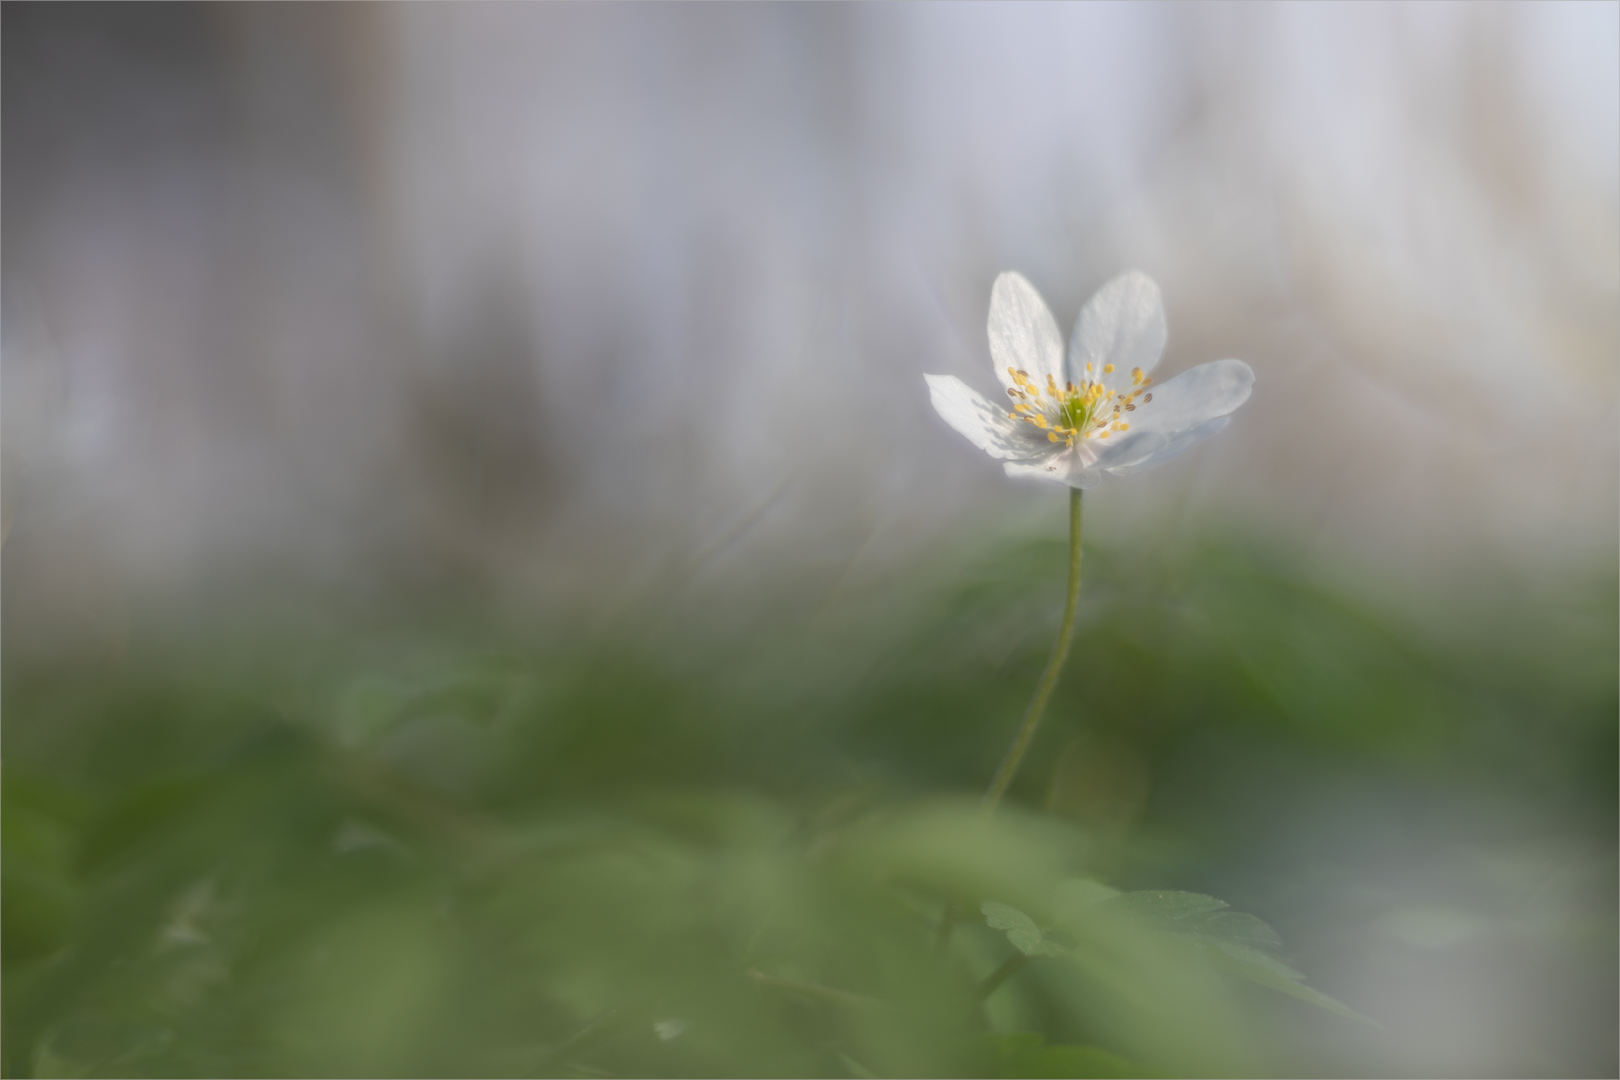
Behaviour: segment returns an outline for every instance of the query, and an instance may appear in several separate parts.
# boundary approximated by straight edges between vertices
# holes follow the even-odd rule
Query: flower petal
[[[1018,421],[955,377],[925,374],[933,406],[945,421],[977,447],[997,460],[1016,460],[1026,459],[1047,448],[1048,444],[1030,425]]]
[[[1253,370],[1241,360],[1221,360],[1190,369],[1151,389],[1152,400],[1138,399],[1128,421],[1133,430],[1162,433],[1171,437],[1203,424],[1213,418],[1227,415],[1244,403],[1250,395],[1254,379]]]
[[[1069,355],[1069,380],[1081,386],[1086,380],[1085,365],[1092,364],[1091,378],[1115,390],[1131,388],[1133,368],[1145,375],[1158,363],[1166,341],[1167,329],[1160,290],[1153,280],[1139,271],[1129,271],[1110,280],[1087,302],[1076,323]],[[1104,373],[1110,364],[1114,371]]]
[[[1088,445],[1094,448],[1092,467],[1111,472],[1134,465],[1158,454],[1168,442],[1167,437],[1160,432],[1131,430],[1104,441],[1096,439],[1087,440]]]
[[[1004,272],[998,276],[993,286],[987,327],[991,354],[996,376],[1008,390],[1017,386],[1007,370],[1011,368],[1022,370],[1041,387],[1045,387],[1048,375],[1062,385],[1063,379],[1063,345],[1057,325],[1050,311],[1037,291],[1023,276],[1015,272]]]
[[[1101,480],[1102,472],[1094,467],[1085,464],[1079,456],[1067,451],[1044,461],[1022,462],[1008,462],[1003,466],[1007,475],[1013,477],[1031,477],[1064,483],[1071,487],[1086,489],[1096,486]]]
[[[1110,467],[1107,471],[1118,476],[1126,476],[1149,469],[1178,455],[1203,439],[1223,429],[1230,421],[1230,416],[1219,416],[1165,438],[1162,446],[1143,459],[1129,463]]]

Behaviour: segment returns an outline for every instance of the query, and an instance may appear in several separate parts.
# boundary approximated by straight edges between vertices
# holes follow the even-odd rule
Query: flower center
[[[1013,415],[1046,432],[1049,441],[1072,447],[1081,439],[1108,439],[1110,435],[1128,430],[1130,425],[1123,414],[1136,411],[1139,396],[1144,405],[1153,398],[1147,389],[1153,381],[1138,368],[1132,370],[1132,389],[1125,394],[1109,389],[1095,377],[1092,363],[1085,366],[1083,385],[1077,386],[1071,382],[1059,389],[1053,376],[1048,374],[1045,387],[1040,387],[1024,370],[1009,368],[1008,373],[1016,385],[1006,391],[1014,400]],[[1103,365],[1101,374],[1112,374],[1114,365]]]

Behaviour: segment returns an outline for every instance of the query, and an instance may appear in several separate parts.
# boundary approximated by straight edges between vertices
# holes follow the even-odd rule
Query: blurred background
[[[1620,555],[1620,5],[358,5],[6,4],[3,9],[3,382],[6,1072],[10,1075],[811,1073],[850,1065],[722,1041],[675,1061],[664,1033],[617,1064],[562,1053],[604,1002],[558,990],[509,941],[547,938],[560,918],[475,853],[589,814],[628,815],[655,831],[684,816],[649,798],[723,798],[714,849],[764,868],[760,834],[828,827],[907,800],[974,796],[991,774],[1049,648],[1063,589],[1063,489],[1013,481],[932,413],[921,374],[945,372],[992,390],[983,322],[994,276],[1016,268],[1042,290],[1066,333],[1090,292],[1127,267],[1161,282],[1171,334],[1161,375],[1232,355],[1257,371],[1256,393],[1225,433],[1160,469],[1089,492],[1080,636],[1055,707],[1013,794],[1025,813],[1081,839],[1070,869],[1124,887],[1207,891],[1274,924],[1309,981],[1382,1027],[1254,1005],[1251,1058],[1164,1057],[1103,1030],[1084,1037],[1166,1073],[1229,1067],[1306,1075],[1616,1075],[1617,566]],[[590,875],[537,887],[541,897],[619,895]],[[395,863],[339,888],[333,867],[354,854]],[[476,1038],[444,1002],[473,1000],[496,995]],[[597,981],[639,982],[607,944]],[[947,1072],[957,1063],[899,1056],[890,1072]],[[479,938],[452,915],[477,894]]]

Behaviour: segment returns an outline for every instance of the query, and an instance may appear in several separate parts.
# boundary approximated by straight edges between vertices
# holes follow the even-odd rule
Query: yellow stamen
[[[1116,367],[1112,364],[1106,364],[1103,368],[1103,374],[1112,374]]]

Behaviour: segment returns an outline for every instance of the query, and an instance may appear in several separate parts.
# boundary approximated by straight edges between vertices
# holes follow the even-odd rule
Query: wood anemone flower
[[[1102,474],[1129,475],[1168,460],[1228,424],[1231,413],[1249,398],[1255,374],[1247,364],[1233,358],[1200,365],[1157,385],[1151,375],[1166,342],[1166,324],[1159,287],[1143,273],[1131,271],[1110,280],[1088,301],[1076,324],[1066,359],[1054,317],[1034,287],[1017,272],[1002,272],[993,286],[988,323],[989,345],[996,374],[1004,386],[1009,408],[997,406],[953,376],[925,375],[934,407],[949,425],[1003,465],[1008,475],[1041,477],[1082,489],[1099,484]]]

